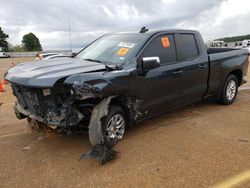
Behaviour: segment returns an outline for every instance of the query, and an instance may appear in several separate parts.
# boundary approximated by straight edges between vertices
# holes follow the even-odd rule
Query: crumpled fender
[[[78,86],[82,84],[84,88],[88,88],[96,91],[100,93],[105,97],[106,96],[121,95],[123,96],[129,93],[131,94],[132,91],[135,91],[136,86],[136,82],[134,81],[133,76],[129,71],[117,70],[118,71],[104,72],[97,72],[81,74],[73,75],[65,79],[64,84],[74,88],[77,84]]]
[[[129,111],[129,118],[135,120],[143,114],[140,110],[140,107],[144,101],[135,95],[137,94],[134,93],[137,89],[136,75],[131,70],[118,70],[107,72],[97,72],[81,74],[73,75],[67,78],[64,82],[65,85],[67,85],[73,89],[76,95],[76,99],[80,100],[84,100],[90,98],[105,98],[115,96],[121,99],[123,104],[125,104]]]

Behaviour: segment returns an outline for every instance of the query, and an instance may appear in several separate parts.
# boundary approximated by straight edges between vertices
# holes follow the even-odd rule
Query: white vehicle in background
[[[55,55],[59,55],[59,53],[42,53],[44,54],[40,54],[40,55],[43,59],[47,57]]]
[[[250,53],[250,40],[243,40],[242,43],[242,47],[246,49],[248,49],[249,55]]]
[[[36,56],[35,60],[43,60],[45,58],[50,57],[48,56],[58,55],[58,53],[45,53],[41,54],[36,54]]]
[[[242,42],[242,46],[243,48],[250,47],[250,40],[243,40]]]
[[[212,43],[212,47],[223,47],[224,43],[224,41],[213,41]]]
[[[71,57],[70,55],[60,54],[56,54],[58,55],[51,55],[44,58],[42,59],[45,60],[46,60],[58,58]]]
[[[0,52],[0,58],[7,58],[11,56],[5,53],[7,52]]]

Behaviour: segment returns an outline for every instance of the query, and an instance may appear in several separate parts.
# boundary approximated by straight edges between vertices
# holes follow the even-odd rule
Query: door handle
[[[184,72],[181,70],[177,70],[179,71],[175,71],[171,72],[175,75],[178,74],[182,74]]]
[[[172,72],[173,77],[181,77],[183,72],[182,70],[177,70]]]
[[[208,66],[205,64],[200,64],[199,67],[200,69],[204,69]]]

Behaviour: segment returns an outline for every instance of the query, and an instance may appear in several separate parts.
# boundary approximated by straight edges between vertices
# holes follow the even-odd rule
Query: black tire
[[[113,116],[117,114],[121,115],[122,116],[124,120],[125,126],[124,128],[126,128],[126,118],[125,114],[123,110],[120,106],[112,105],[111,105],[109,109],[108,115],[105,118],[104,116],[102,130],[104,135],[106,135],[106,131],[108,123]]]
[[[30,129],[36,131],[43,130],[45,126],[45,124],[34,119],[28,118],[27,117],[28,126]]]
[[[104,136],[108,136],[106,129],[107,130],[108,123],[110,122],[111,118],[118,114],[123,117],[125,125],[124,126],[124,132],[127,123],[125,114],[123,110],[120,106],[112,105],[110,105],[107,116],[103,117],[101,120],[102,125],[101,129],[103,137]],[[100,127],[96,125],[93,125],[95,126],[90,129],[89,130],[89,137],[92,145],[94,146],[96,144],[100,144]],[[119,140],[118,138],[117,142]]]
[[[219,101],[221,104],[228,105],[232,104],[235,100],[237,96],[238,92],[239,81],[238,80],[236,76],[234,75],[229,75],[226,80],[224,85],[222,89],[221,95]],[[231,84],[234,83],[235,85],[235,91],[234,89],[230,89],[231,91],[231,95],[230,95],[227,93],[229,89],[229,84]]]

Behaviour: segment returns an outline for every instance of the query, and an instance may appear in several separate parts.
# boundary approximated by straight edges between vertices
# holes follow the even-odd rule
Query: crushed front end
[[[46,124],[51,125],[62,127],[66,127],[73,126],[77,125],[81,121],[83,120],[84,116],[76,107],[74,103],[76,101],[71,96],[70,88],[65,87],[62,82],[57,84],[52,88],[31,88],[16,84],[12,83],[13,94],[16,96],[17,100],[14,107],[15,112],[18,119],[28,118],[38,120],[36,121],[42,122]]]

